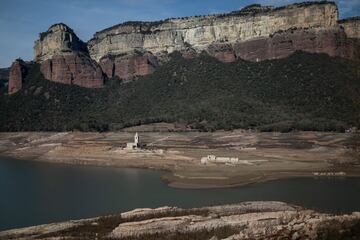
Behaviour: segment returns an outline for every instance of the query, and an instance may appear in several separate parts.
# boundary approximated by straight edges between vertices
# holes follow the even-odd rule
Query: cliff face
[[[256,4],[234,12],[223,14],[172,19],[154,22],[128,22],[114,26],[96,33],[92,39],[85,44],[76,36],[72,29],[63,24],[56,24],[50,27],[48,31],[40,34],[40,39],[35,42],[35,61],[42,63],[41,69],[45,76],[50,80],[67,84],[74,84],[85,87],[100,87],[104,84],[101,71],[109,78],[117,76],[126,82],[151,73],[160,65],[169,59],[168,54],[178,50],[186,58],[193,58],[197,56],[203,51],[223,62],[232,62],[239,58],[254,61],[282,58],[286,57],[298,50],[314,53],[325,53],[331,56],[337,56],[345,58],[360,58],[360,18],[354,18],[338,21],[338,9],[335,3],[325,1],[295,4],[277,8],[260,6]]]
[[[184,57],[194,57],[203,51],[223,62],[232,62],[239,58],[254,61],[287,57],[295,51],[300,50],[316,53],[326,53],[331,56],[338,56],[346,58],[358,58],[360,45],[358,40],[353,40],[359,38],[359,24],[357,20],[338,22],[338,9],[334,2],[309,3],[295,4],[277,8],[255,5],[227,14],[164,20],[156,22],[129,22],[114,26],[99,32],[87,43],[90,56],[98,62],[105,63],[106,69],[123,69],[110,74],[105,70],[107,76],[116,76],[129,80],[139,76],[138,71],[145,73],[151,73],[156,66],[142,57],[143,62],[140,67],[133,64],[133,69],[129,71],[128,62],[123,60],[134,58],[134,51],[147,52],[151,59],[156,59],[161,64],[167,54],[176,51],[180,51]]]
[[[104,72],[108,77],[112,77],[116,76],[126,81],[131,80],[139,76],[142,76],[153,73],[159,64],[157,58],[148,52],[144,53],[132,52],[134,53],[130,53],[120,56],[114,56],[110,55],[100,59],[100,65]]]
[[[249,9],[224,15],[216,15],[201,17],[191,17],[184,19],[172,19],[161,22],[129,23],[122,24],[102,31],[95,34],[93,38],[88,43],[89,52],[91,57],[97,61],[106,55],[110,54],[114,55],[128,53],[135,49],[149,51],[156,55],[160,55],[166,53],[170,53],[176,50],[180,51],[184,49],[187,45],[191,45],[196,51],[206,50],[210,43],[224,43],[231,44],[261,38],[267,38],[272,34],[279,31],[284,31],[290,28],[327,28],[337,26],[337,19],[338,13],[336,4],[328,3],[327,4],[293,5],[278,9],[264,8]]]
[[[35,42],[35,60],[41,64],[41,71],[47,79],[56,82],[90,88],[98,88],[103,86],[103,75],[100,66],[93,60],[89,56],[86,48],[86,44],[82,42],[70,28],[64,24],[56,24],[51,26],[48,31],[40,34],[40,39]]]
[[[99,88],[103,86],[103,76],[102,71],[99,65],[94,61],[85,55],[76,53],[71,54],[61,55],[55,55],[50,59],[47,60],[42,63],[40,68],[45,78],[53,81],[65,84],[73,85],[77,85],[82,87],[91,88]]]
[[[351,18],[339,21],[339,25],[343,27],[347,36],[347,37],[351,38],[360,39],[360,17],[353,17],[355,18]]]
[[[87,51],[86,44],[79,39],[76,35],[73,30],[64,24],[60,23],[61,24],[55,24],[50,27],[47,31],[39,34],[39,39],[35,43],[34,49],[35,55],[34,60],[39,62],[44,61],[51,58],[56,55],[60,55],[69,53],[74,52],[82,52]]]
[[[9,94],[13,94],[20,90],[22,88],[22,84],[27,74],[27,68],[26,64],[23,60],[19,59],[18,59],[14,61],[10,69],[9,76],[8,88],[8,92]]]

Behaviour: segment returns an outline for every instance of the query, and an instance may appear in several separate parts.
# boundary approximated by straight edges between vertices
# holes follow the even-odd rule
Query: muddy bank
[[[0,133],[0,156],[18,159],[70,164],[121,167],[129,167],[159,169],[169,171],[162,177],[170,186],[191,188],[237,186],[276,179],[292,177],[317,176],[317,177],[360,176],[360,136],[355,134],[316,132],[272,133],[261,133],[236,130],[229,132],[222,131],[211,133],[189,132],[148,132],[140,133],[140,141],[144,148],[137,150],[125,150],[126,143],[133,141],[133,133],[127,132],[92,133],[70,132],[56,133],[36,132],[14,133]],[[240,160],[235,164],[211,163],[206,165],[200,164],[200,159],[209,155],[214,155],[222,157],[235,157]]]

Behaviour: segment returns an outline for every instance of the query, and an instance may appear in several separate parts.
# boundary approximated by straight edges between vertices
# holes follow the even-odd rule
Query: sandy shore
[[[235,130],[230,132],[220,131],[212,133],[190,132],[146,132],[140,133],[140,141],[146,146],[141,150],[124,150],[125,143],[132,141],[134,132],[83,133],[79,132],[48,133],[40,132],[0,133],[0,157],[9,157],[17,159],[41,161],[53,163],[58,163],[120,167],[135,167],[168,170],[162,179],[174,187],[195,188],[235,186],[282,178],[306,176],[340,174],[350,176],[360,176],[360,134],[331,133],[327,132],[262,133]],[[210,154],[225,157],[239,157],[239,163],[234,165],[216,164],[201,165],[200,159]]]

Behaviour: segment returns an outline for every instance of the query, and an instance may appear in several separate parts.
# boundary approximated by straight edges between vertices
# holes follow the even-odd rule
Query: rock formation
[[[204,51],[223,62],[232,62],[239,58],[254,61],[282,58],[286,57],[298,50],[308,51],[314,53],[325,53],[331,56],[337,56],[351,59],[360,58],[360,17],[338,21],[338,8],[334,2],[321,1],[291,4],[287,6],[277,8],[255,4],[236,11],[225,14],[168,19],[154,22],[126,22],[103,30],[94,34],[93,38],[86,43],[82,42],[76,35],[72,29],[62,23],[53,25],[45,32],[40,34],[39,40],[35,41],[35,61],[41,64],[41,70],[47,79],[64,84],[73,84],[90,88],[103,87],[103,75],[109,78],[116,77],[129,81],[151,73],[160,65],[169,60],[169,54],[177,50],[186,58],[194,58]],[[20,88],[18,83],[14,89]]]
[[[28,70],[26,64],[23,60],[20,59],[16,59],[12,64],[11,68],[10,69],[9,76],[8,89],[8,93],[11,94],[15,93],[21,89],[22,88],[22,84],[27,74]]]
[[[279,202],[246,202],[238,204],[188,209],[172,207],[164,207],[156,209],[139,209],[121,214],[81,220],[50,224],[0,232],[0,239],[111,239],[201,239],[225,239],[229,240],[242,239],[269,239],[273,240],[288,239],[328,239],[329,235],[333,239],[358,239],[360,235],[359,227],[360,219],[360,213],[354,213],[346,215],[336,215],[324,214]]]
[[[40,39],[35,42],[35,61],[41,64],[41,71],[44,75],[46,79],[56,82],[90,88],[99,88],[103,86],[103,74],[99,65],[93,60],[89,56],[86,48],[86,44],[81,41],[75,34],[72,29],[61,23],[60,24],[56,24],[50,27],[48,31],[40,34]]]
[[[313,4],[295,4],[280,8],[262,7],[257,6],[248,8],[227,14],[198,17],[192,17],[180,19],[172,19],[156,22],[130,22],[111,27],[95,34],[93,38],[88,43],[88,47],[91,57],[97,61],[106,55],[110,54],[114,55],[128,53],[135,49],[149,51],[156,55],[161,55],[165,53],[170,53],[176,50],[182,51],[188,44],[197,51],[207,50],[209,45],[215,43],[223,43],[232,44],[262,38],[267,38],[272,34],[292,28],[328,28],[337,27],[337,17],[338,13],[337,6],[333,3],[315,3]]]
[[[338,21],[339,25],[344,28],[346,34],[348,38],[359,39],[360,39],[360,17],[352,17],[354,18],[350,18]]]
[[[338,22],[338,9],[335,3],[325,1],[294,4],[278,8],[266,7],[255,4],[238,11],[224,14],[173,19],[154,22],[128,22],[114,26],[96,33],[88,43],[90,56],[101,64],[108,76],[116,76],[129,80],[139,75],[144,75],[139,73],[151,73],[157,65],[152,64],[156,59],[161,65],[162,59],[167,60],[165,56],[174,51],[180,51],[187,58],[192,58],[204,51],[223,62],[231,62],[239,58],[256,61],[286,57],[297,50],[301,50],[316,53],[326,53],[332,56],[338,56],[346,58],[359,58],[360,54],[359,34],[359,18],[354,18]],[[153,55],[152,60],[148,61],[141,56],[134,56],[135,51],[146,52]],[[133,68],[127,67],[133,58],[142,59],[142,65],[134,61]],[[120,57],[126,61],[117,62],[112,59]],[[123,70],[114,71],[114,68]]]
[[[135,52],[123,55],[109,55],[104,57],[99,61],[102,68],[105,74],[110,78],[116,76],[127,81],[132,80],[137,77],[146,75],[152,73],[156,68],[159,64],[157,58],[149,52],[143,53]]]
[[[44,75],[45,78],[51,80],[55,82],[72,85],[77,85],[82,87],[91,88],[99,88],[103,86],[103,74],[101,69],[99,65],[94,61],[87,56],[83,54],[79,53],[70,53],[72,54],[59,55],[55,55],[50,59],[48,59],[41,63],[41,71]]]
[[[73,30],[64,24],[60,22],[59,24],[55,24],[51,26],[47,31],[39,34],[39,39],[35,41],[34,52],[35,50],[35,54],[34,61],[41,62],[50,59],[54,56],[74,52],[86,52],[87,50],[86,43],[82,42],[76,35]]]

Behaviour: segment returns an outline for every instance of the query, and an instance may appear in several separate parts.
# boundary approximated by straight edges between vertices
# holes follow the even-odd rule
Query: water
[[[235,188],[193,190],[183,189],[175,189],[169,187],[159,179],[163,172],[159,171],[135,169],[124,169],[62,165],[0,159],[0,230],[81,218],[93,217],[106,214],[116,213],[142,207],[176,206],[183,207],[196,207],[208,205],[259,200],[276,200],[296,204],[326,212],[345,212],[360,211],[360,178],[300,178],[274,181]]]

